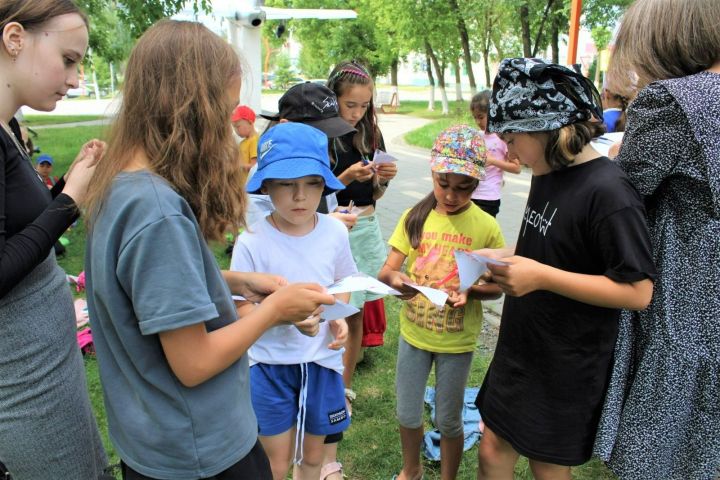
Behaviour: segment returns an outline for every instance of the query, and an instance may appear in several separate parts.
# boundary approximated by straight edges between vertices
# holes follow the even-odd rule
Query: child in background
[[[603,111],[603,122],[605,125],[608,133],[615,132],[624,132],[625,128],[626,115],[626,111],[628,104],[628,99],[618,94],[612,92],[605,88],[603,88],[601,97],[604,110]]]
[[[519,174],[521,169],[518,159],[509,160],[507,152],[507,146],[496,134],[487,132],[487,120],[491,91],[485,90],[475,95],[472,99],[470,105],[471,112],[479,129],[485,133],[485,144],[487,148],[487,159],[485,165],[485,176],[472,195],[473,202],[486,212],[496,217],[499,211],[501,200],[501,191],[503,184],[503,172]]]
[[[362,210],[350,232],[350,241],[352,253],[359,270],[373,277],[377,276],[387,256],[387,252],[375,211],[376,201],[382,197],[390,181],[397,173],[396,163],[374,165],[373,159],[376,149],[386,150],[382,135],[377,125],[377,120],[373,103],[374,83],[367,69],[357,61],[346,61],[337,65],[330,74],[327,85],[338,98],[340,117],[357,130],[330,140],[333,162],[333,172],[346,188],[337,194],[338,203],[345,208],[354,205]],[[348,318],[349,334],[343,359],[345,369],[343,373],[348,410],[352,414],[352,402],[357,397],[352,388],[353,375],[367,339],[371,345],[382,345],[386,322],[383,298],[368,292],[352,292],[351,303],[361,310]],[[337,439],[328,438],[322,478],[332,480],[342,478],[342,465],[337,462]]]
[[[57,183],[58,179],[52,176],[53,162],[53,158],[47,154],[43,154],[38,156],[36,160],[36,169],[46,186],[50,189]]]
[[[464,394],[473,354],[483,319],[481,299],[498,298],[501,290],[494,284],[473,285],[468,291],[459,292],[454,251],[504,247],[504,240],[499,226],[494,218],[472,203],[471,195],[482,177],[486,152],[481,132],[467,126],[462,125],[448,128],[438,136],[432,149],[430,162],[434,191],[402,215],[389,241],[392,249],[379,275],[380,280],[405,294],[407,301],[400,312],[400,334],[396,374],[397,408],[404,466],[397,479],[416,480],[423,477],[420,455],[423,433],[424,392],[431,368],[435,364],[436,386],[436,414],[435,423],[441,434],[441,479],[448,480],[456,478],[462,454],[464,437],[462,414]],[[417,291],[405,286],[403,281],[436,288],[447,288],[449,292],[448,306],[440,310],[423,296],[413,296]],[[407,259],[406,275],[401,269]]]
[[[247,350],[269,327],[290,322],[312,336],[317,330],[319,319],[312,315],[322,303],[330,304],[336,301],[317,284],[288,285],[281,277],[251,273],[221,272],[205,239],[217,240],[242,226],[246,194],[237,186],[241,170],[229,121],[240,94],[241,61],[231,46],[199,23],[162,20],[146,31],[136,44],[127,63],[124,84],[124,100],[112,129],[107,153],[98,162],[88,194],[89,229],[85,259],[89,309],[111,439],[120,457],[124,480],[172,479],[265,480],[272,478],[269,463],[257,436],[257,425],[250,398]],[[231,292],[262,303],[239,321]]]
[[[479,253],[500,258],[509,265],[489,265],[493,279],[506,294],[497,347],[476,402],[486,426],[479,447],[479,479],[511,479],[519,454],[529,457],[534,478],[541,480],[570,480],[570,466],[582,464],[590,459],[611,368],[621,309],[644,309],[650,301],[655,273],[642,201],[622,171],[590,146],[589,141],[602,132],[600,96],[592,83],[585,77],[565,67],[534,59],[503,59],[494,83],[488,129],[501,135],[511,153],[532,169],[533,179],[516,248]]]
[[[340,206],[354,205],[364,210],[358,216],[357,222],[350,232],[350,240],[353,256],[360,271],[373,277],[377,276],[387,255],[386,248],[375,211],[376,201],[382,197],[398,170],[395,162],[374,165],[373,159],[376,149],[386,150],[383,138],[378,126],[373,102],[374,84],[367,69],[357,61],[347,61],[337,65],[329,75],[328,86],[337,96],[341,118],[358,130],[330,140],[334,159],[333,173],[347,187],[336,195]],[[348,343],[343,360],[345,367],[344,380],[350,402],[356,396],[352,389],[352,379],[361,349],[363,337],[363,309],[366,302],[375,301],[382,297],[368,292],[352,292],[351,303],[361,311],[348,319],[349,329]],[[384,316],[380,328],[384,331]]]
[[[340,117],[337,98],[333,92],[325,86],[314,82],[305,82],[295,85],[287,90],[278,101],[278,114],[273,116],[261,115],[270,121],[265,132],[278,123],[295,122],[309,125],[323,132],[330,139],[357,131]],[[333,193],[322,198],[317,213],[329,213],[344,223],[348,229],[353,227],[357,218],[355,214],[344,213],[338,212],[337,196]],[[334,153],[329,152],[331,159]]]
[[[308,281],[329,285],[357,271],[350,250],[347,228],[332,216],[315,213],[322,196],[344,188],[330,170],[326,134],[303,123],[279,123],[261,137],[258,168],[247,185],[247,192],[268,194],[276,209],[253,225],[237,239],[231,263],[231,270],[266,272],[281,275],[291,281]],[[296,479],[317,480],[322,466],[323,446],[326,435],[342,433],[349,425],[350,419],[346,410],[342,377],[343,366],[341,348],[347,338],[347,324],[344,318],[322,323],[318,335],[312,338],[303,335],[291,326],[277,326],[265,332],[249,350],[252,403],[258,419],[260,439],[270,459],[273,475],[276,480],[284,479],[294,457]],[[239,315],[244,316],[256,308],[252,302],[243,299],[237,304]],[[347,302],[350,294],[341,294],[338,298]]]
[[[258,133],[255,129],[254,124],[256,117],[255,112],[249,107],[244,105],[240,105],[235,108],[232,114],[231,120],[233,128],[236,134],[243,139],[239,145],[240,164],[241,164],[243,171],[242,185],[245,185],[248,173],[256,162],[257,156]]]

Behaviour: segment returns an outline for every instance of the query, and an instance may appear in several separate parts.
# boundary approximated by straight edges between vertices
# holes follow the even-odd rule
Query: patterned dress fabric
[[[650,307],[639,313],[623,312],[613,371],[594,450],[622,480],[711,480],[717,478],[720,466],[720,74],[704,72],[690,76],[653,83],[643,90],[628,109],[628,127],[618,161],[645,200],[654,258],[659,273]]]

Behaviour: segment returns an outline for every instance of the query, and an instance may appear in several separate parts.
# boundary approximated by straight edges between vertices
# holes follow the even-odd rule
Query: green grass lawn
[[[366,350],[364,361],[359,365],[353,387],[358,396],[353,405],[352,425],[339,447],[339,460],[343,463],[347,478],[355,480],[388,479],[401,468],[401,459],[398,428],[395,418],[395,402],[394,383],[398,333],[398,314],[401,301],[391,298],[386,300],[388,327],[385,337],[385,346]],[[88,357],[85,361],[90,393],[96,416],[113,463],[119,461],[107,439],[107,429],[96,360]],[[612,480],[616,478],[596,459],[572,470],[575,480]],[[490,354],[479,347],[474,358],[469,383],[470,387],[480,385],[490,360]],[[458,479],[474,480],[477,469],[477,446],[464,453]],[[424,460],[425,480],[435,480],[440,478],[439,463]],[[522,458],[516,468],[516,479],[529,480],[533,478],[526,460]],[[425,424],[430,425],[428,413]],[[435,382],[431,375],[431,383]]]
[[[469,110],[469,102],[459,102],[455,101],[449,102],[449,115],[442,115],[440,101],[436,102],[435,110],[431,111],[427,110],[427,101],[407,101],[401,103],[397,113],[435,120],[420,128],[407,133],[404,138],[408,144],[424,148],[431,148],[437,135],[442,131],[450,126],[460,124],[464,124],[476,126]]]
[[[26,125],[32,128],[38,126],[63,124],[66,123],[82,122],[102,119],[107,117],[101,115],[25,115],[23,122]]]
[[[48,154],[52,156],[54,160],[53,167],[53,175],[58,177],[65,173],[74,160],[83,144],[89,140],[95,138],[105,139],[106,133],[106,127],[98,125],[91,125],[89,126],[83,126],[63,128],[41,129],[36,130],[37,136],[33,138],[34,145],[40,149],[41,153]]]
[[[395,418],[394,372],[397,352],[398,326],[398,315],[401,302],[390,297],[386,301],[388,324],[384,347],[369,349],[366,353],[364,362],[359,365],[353,387],[359,396],[354,404],[353,424],[339,447],[339,459],[344,464],[347,478],[357,480],[388,479],[400,470],[401,462],[398,428]],[[42,131],[37,142],[46,151],[58,159],[56,174],[60,173],[68,166],[83,142],[95,137],[103,138],[102,127],[78,127]],[[99,378],[97,362],[94,357],[86,357],[85,362],[89,393],[103,438],[112,463],[117,463],[119,459],[107,437],[107,423]],[[83,269],[84,241],[84,227],[80,221],[77,226],[65,235],[71,240],[65,256],[59,260],[61,265],[70,274],[77,274]],[[481,342],[474,358],[469,382],[469,386],[478,386],[482,381],[492,354]],[[614,478],[598,460],[593,461],[574,469],[573,474],[576,480],[610,480]],[[458,478],[470,480],[475,478],[477,467],[477,450],[476,446],[464,454]],[[223,254],[225,244],[219,244],[211,246],[222,268],[227,268],[230,259]],[[425,461],[425,479],[432,480],[439,478],[439,464]],[[524,459],[516,467],[516,478],[525,480],[533,478]]]

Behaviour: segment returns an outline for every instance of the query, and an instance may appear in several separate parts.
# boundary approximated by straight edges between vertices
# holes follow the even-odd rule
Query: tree
[[[448,0],[451,12],[455,19],[463,53],[464,62],[466,67],[471,90],[471,96],[478,92],[472,67],[472,61],[470,49],[470,44],[468,30],[464,18],[464,12],[461,10],[457,0]],[[459,67],[456,59],[455,66],[457,76],[459,73]]]
[[[135,39],[141,35],[147,28],[160,19],[170,16],[180,11],[187,3],[183,0],[152,0],[148,1],[132,0],[77,0],[78,6],[88,14],[90,20],[89,43],[89,50],[84,63],[86,68],[95,75],[98,69],[105,72],[104,63],[108,64],[108,81],[113,88],[117,82],[117,71],[115,67],[127,58]],[[191,3],[195,11],[203,10],[208,12],[210,8],[210,0],[195,0]],[[92,82],[96,85],[97,96],[97,85],[101,80]],[[102,73],[100,77],[104,80]]]
[[[284,54],[279,54],[276,61],[275,78],[275,87],[285,90],[291,85],[295,76],[292,70],[290,60],[288,56]]]
[[[392,44],[388,32],[379,32],[374,12],[371,6],[371,0],[266,0],[267,5],[290,8],[329,8],[352,9],[358,13],[358,18],[354,20],[318,20],[314,19],[292,20],[288,22],[288,27],[292,34],[302,45],[305,55],[301,54],[303,74],[307,68],[317,73],[323,65],[326,75],[334,64],[344,60],[357,59],[366,64],[373,76],[387,72],[393,62],[399,54]]]

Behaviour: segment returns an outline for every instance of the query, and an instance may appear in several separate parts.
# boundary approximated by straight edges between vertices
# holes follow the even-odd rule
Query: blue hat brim
[[[320,176],[324,179],[325,187],[323,192],[323,196],[328,195],[339,190],[343,190],[346,187],[337,179],[329,168],[314,158],[294,157],[286,159],[275,161],[256,171],[247,184],[246,189],[247,193],[252,194],[259,194],[264,181],[272,179],[294,179],[306,176],[315,175]]]

